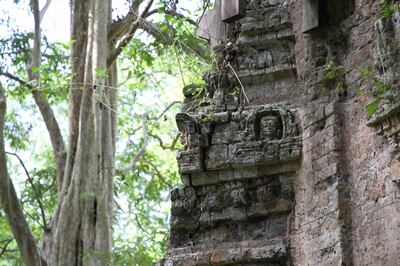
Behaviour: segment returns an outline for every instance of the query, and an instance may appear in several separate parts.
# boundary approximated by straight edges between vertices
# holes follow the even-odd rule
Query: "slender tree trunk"
[[[8,174],[4,141],[4,132],[3,134],[5,120],[6,108],[6,101],[3,88],[0,83],[0,202],[4,209],[4,211],[9,222],[24,262],[28,266],[38,266],[42,265],[40,255],[36,245],[36,241],[30,230],[23,214],[23,211],[14,187],[12,182]]]

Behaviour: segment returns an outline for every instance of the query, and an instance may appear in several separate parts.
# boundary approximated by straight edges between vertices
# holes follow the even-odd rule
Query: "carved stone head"
[[[281,120],[278,116],[271,114],[270,114],[263,116],[260,120],[260,133],[261,137],[267,140],[272,140],[281,139],[282,137],[282,124]]]

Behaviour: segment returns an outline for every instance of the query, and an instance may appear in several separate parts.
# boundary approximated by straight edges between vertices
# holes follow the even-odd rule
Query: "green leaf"
[[[36,66],[32,66],[31,69],[33,73],[38,73],[40,70],[40,68]]]
[[[365,66],[367,67],[362,67],[361,70],[361,74],[366,75],[366,74],[370,74],[371,73],[373,69],[372,70],[372,66]]]
[[[97,69],[95,70],[96,74],[96,77],[99,78],[108,78],[107,70],[106,68],[104,69]]]
[[[328,71],[331,69],[331,65],[324,65],[323,68],[323,70],[327,72]]]
[[[344,90],[344,86],[342,82],[339,82],[337,85],[336,89],[339,94],[343,94],[345,89]]]
[[[330,73],[329,71],[326,75],[327,78],[330,79],[334,79],[335,78],[335,74],[332,70]]]
[[[380,99],[375,99],[374,101],[370,102],[367,106],[367,110],[368,116],[372,116],[376,111],[378,108],[380,101]]]

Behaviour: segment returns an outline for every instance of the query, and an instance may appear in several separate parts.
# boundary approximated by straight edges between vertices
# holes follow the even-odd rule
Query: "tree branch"
[[[30,89],[33,89],[33,86],[29,83],[31,82],[25,81],[14,75],[10,73],[6,72],[0,72],[0,75],[4,76],[19,83],[21,85],[25,86]]]
[[[42,53],[41,56],[45,58],[48,58],[55,57],[60,60],[66,60],[70,59],[70,56],[68,55],[56,54]],[[30,50],[32,49],[20,49],[22,50],[13,51],[9,51],[1,52],[0,55],[16,55],[22,53],[26,54],[32,51]]]
[[[173,189],[173,188],[172,184],[168,183],[164,178],[154,163],[150,161],[146,162],[152,167],[155,172],[156,176],[160,179],[160,181],[166,185],[169,189]]]
[[[38,106],[50,136],[55,162],[56,160],[57,178],[59,183],[59,187],[61,187],[62,180],[64,175],[66,159],[66,150],[60,128],[49,103],[41,94],[40,90],[33,86],[32,94],[37,106]],[[35,82],[40,85],[40,71],[33,71],[33,66],[40,70],[41,60],[41,38],[40,17],[39,4],[38,0],[31,0],[34,18],[34,43],[31,56],[27,64],[27,71],[29,82],[37,81]],[[46,10],[42,10],[44,15],[45,11]]]
[[[41,265],[41,260],[38,248],[34,237],[24,216],[22,208],[11,179],[10,178],[8,173],[6,156],[4,144],[4,129],[6,109],[6,101],[4,91],[0,83],[0,199],[5,213],[20,251],[22,257],[26,265],[33,266]]]
[[[127,166],[121,169],[117,169],[116,172],[120,174],[128,173],[129,172],[135,169],[138,162],[145,153],[148,143],[148,139],[149,135],[147,125],[147,114],[144,114],[142,118],[143,138],[143,144],[140,150],[132,159],[131,163]]]
[[[57,172],[57,178],[59,185],[60,189],[63,178],[66,159],[66,151],[61,130],[56,119],[52,109],[50,105],[47,100],[41,94],[37,89],[32,92],[35,101],[39,108],[46,126],[47,130],[49,134],[53,150],[53,154],[55,159]]]
[[[108,40],[111,41],[115,42],[121,37],[125,35],[129,32],[130,27],[135,20],[137,19],[137,15],[139,7],[142,4],[143,0],[135,0],[130,7],[128,14],[123,18],[113,22],[110,27],[110,29],[108,35]]]
[[[131,40],[133,37],[136,31],[139,27],[140,21],[144,19],[147,15],[154,1],[155,0],[149,0],[148,4],[147,5],[141,14],[135,21],[131,27],[129,32],[127,36],[119,43],[118,47],[113,50],[110,54],[107,59],[107,69],[111,66],[118,56]]]
[[[52,1],[53,0],[47,0],[45,6],[41,9],[40,14],[40,22],[42,21],[44,16],[48,9]]]
[[[149,136],[155,138],[159,143],[160,147],[164,150],[169,150],[173,151],[174,150],[178,150],[176,149],[175,148],[175,144],[176,143],[175,139],[180,136],[178,134],[177,137],[175,137],[171,145],[169,146],[165,146],[163,140],[157,135],[150,133],[149,132]]]
[[[201,58],[207,61],[209,57],[209,48],[200,44],[196,43],[197,44],[192,44],[192,43],[189,45],[183,42],[182,42],[178,39],[174,39],[169,36],[165,35],[157,26],[150,22],[145,20],[142,20],[139,25],[139,28],[146,32],[152,36],[159,42],[169,46],[174,44],[176,42],[180,43],[186,49]]]
[[[175,101],[170,104],[156,117],[149,118],[148,120],[158,120],[171,108],[176,104],[180,104],[183,102],[179,101]],[[133,130],[133,134],[134,133],[143,128],[142,124],[141,126],[140,126]]]
[[[175,101],[171,103],[159,114],[159,115],[157,119],[159,119],[170,109],[175,105],[177,104],[181,104],[183,102],[179,101]]]
[[[7,152],[5,153],[16,157],[20,163],[24,170],[30,184],[34,193],[40,209],[42,218],[43,225],[43,229],[45,229],[47,225],[47,223],[46,219],[43,205],[41,200],[40,195],[35,186],[33,180],[30,175],[25,165],[22,160],[18,155],[18,154],[5,151]]]
[[[36,89],[32,84],[34,80],[27,82],[12,74],[7,72],[0,72],[0,75],[4,76],[19,83],[19,84],[27,87],[32,90],[32,94],[37,105],[38,106],[50,136],[54,157],[56,162],[57,176],[57,180],[61,183],[63,176],[66,158],[66,150],[64,144],[63,138],[59,126],[52,109],[48,101],[41,96],[40,91]]]
[[[4,253],[8,251],[7,249],[8,245],[15,239],[7,239],[3,241],[1,241],[1,243],[5,243],[3,247],[0,247],[1,250],[0,255],[0,259],[4,254]]]
[[[166,14],[177,17],[178,18],[184,19],[189,23],[195,26],[197,26],[196,22],[193,19],[189,18],[182,14],[173,10],[169,9],[165,9],[165,14]],[[146,17],[147,18],[154,14],[158,13],[158,9],[153,9],[155,10],[150,11]]]

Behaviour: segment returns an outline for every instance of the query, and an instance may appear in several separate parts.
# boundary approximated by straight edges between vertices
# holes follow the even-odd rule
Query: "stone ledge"
[[[299,169],[300,163],[295,157],[294,160],[289,160],[284,162],[280,162],[273,164],[267,164],[250,167],[234,168],[230,168],[217,171],[210,171],[194,173],[181,176],[183,183],[188,186],[197,186],[208,185],[227,182],[233,181],[237,181],[256,178],[276,175],[295,172]]]
[[[197,251],[195,247],[188,247],[176,249],[172,249],[169,253],[169,257],[153,265],[156,266],[189,266],[212,265],[236,265],[239,263],[257,263],[254,265],[265,265],[262,263],[283,263],[287,261],[288,257],[288,253],[286,245],[283,240],[279,240],[274,243],[258,246],[248,242],[240,243],[236,244],[235,247],[229,248],[225,248],[215,247],[207,250]]]

